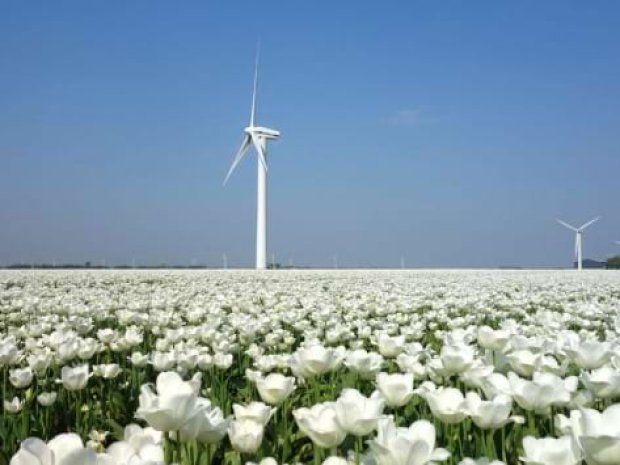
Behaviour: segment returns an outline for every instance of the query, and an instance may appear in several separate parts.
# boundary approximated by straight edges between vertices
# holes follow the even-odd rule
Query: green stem
[[[361,453],[363,445],[361,436],[357,436],[355,439],[355,450],[356,464],[359,465],[361,462]]]

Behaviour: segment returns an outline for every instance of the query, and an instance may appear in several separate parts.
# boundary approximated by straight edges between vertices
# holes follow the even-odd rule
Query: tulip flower
[[[440,359],[444,370],[449,374],[459,374],[468,370],[474,363],[474,350],[472,346],[465,344],[460,344],[456,345],[444,345],[441,350]]]
[[[399,336],[390,336],[387,334],[380,334],[377,339],[376,344],[377,342],[378,349],[381,355],[391,358],[395,357],[399,354],[404,350],[405,341],[405,337],[401,335]]]
[[[415,379],[425,379],[427,376],[427,369],[420,361],[420,356],[401,353],[396,358],[396,362],[401,371],[408,373],[412,373]]]
[[[591,409],[585,409],[581,410],[581,415],[575,416],[574,420],[577,424],[573,434],[577,435],[579,443],[583,451],[586,461],[588,465],[610,465],[620,463],[620,404],[614,404],[601,412]]]
[[[148,355],[143,355],[142,353],[138,352],[133,352],[130,358],[129,359],[132,365],[136,367],[143,367],[147,365],[149,360]]]
[[[22,356],[21,350],[20,352],[17,347],[15,338],[10,335],[7,339],[0,341],[0,366],[7,366],[12,365],[18,363]]]
[[[13,369],[9,371],[9,380],[11,384],[15,387],[19,389],[28,387],[32,383],[33,377],[33,370],[29,367],[23,368]]]
[[[344,361],[344,365],[351,370],[359,374],[364,379],[370,379],[374,378],[377,372],[380,371],[384,361],[383,356],[375,352],[368,352],[363,349],[357,349],[348,353]]]
[[[377,437],[368,443],[372,457],[377,465],[421,465],[430,464],[434,462],[447,460],[450,454],[445,449],[435,448],[436,435],[435,428],[431,423],[425,420],[418,420],[408,428],[396,427],[391,417],[380,419],[377,430]]]
[[[200,376],[187,383],[175,372],[163,372],[158,375],[156,382],[156,394],[149,385],[142,385],[139,400],[139,406],[136,412],[136,417],[145,420],[150,426],[159,431],[178,431],[193,415],[197,414],[196,410],[200,408],[197,404],[198,393],[200,386]]]
[[[505,355],[513,371],[519,375],[525,377],[531,377],[541,360],[543,356],[542,354],[536,354],[526,349],[522,350],[517,350]]]
[[[28,355],[27,360],[30,367],[34,372],[43,376],[46,370],[48,369],[52,362],[52,352],[48,349],[46,350]]]
[[[3,402],[4,410],[9,413],[13,414],[21,412],[24,406],[24,402],[20,399],[18,397],[14,397],[13,399],[9,401],[5,400]]]
[[[326,373],[336,368],[340,365],[344,357],[343,349],[326,348],[319,343],[314,343],[306,347],[298,349],[291,358],[290,365],[295,375],[304,378],[308,378]]]
[[[337,456],[329,456],[323,461],[321,465],[350,465],[348,461],[345,458]]]
[[[264,426],[261,424],[249,419],[244,419],[240,420],[235,420],[231,422],[228,428],[228,435],[233,448],[241,453],[252,454],[256,452],[262,443],[264,432]]]
[[[587,370],[592,370],[602,367],[610,359],[613,354],[613,349],[608,342],[601,342],[593,340],[587,340],[585,341],[581,341],[573,346],[570,346],[564,349],[566,353],[575,364],[580,368]]]
[[[196,408],[194,413],[183,426],[179,432],[181,441],[188,441],[194,439],[203,444],[214,444],[218,442],[225,436],[231,421],[230,417],[224,418],[222,410],[218,407],[213,406],[209,400],[204,398],[198,398],[196,402]]]
[[[449,387],[438,387],[435,391],[427,392],[425,398],[428,403],[433,415],[441,421],[448,424],[455,424],[460,422],[467,416],[468,408],[466,400],[460,390]]]
[[[465,458],[458,463],[458,465],[506,465],[505,463],[499,460],[495,460],[484,457],[482,457],[475,459],[469,458]]]
[[[88,382],[90,376],[89,371],[89,366],[86,364],[72,368],[65,365],[61,371],[61,377],[60,381],[65,389],[69,391],[76,391],[84,389]]]
[[[534,373],[532,381],[522,379],[511,372],[508,376],[514,400],[524,409],[539,413],[547,414],[552,405],[561,406],[566,405],[571,399],[572,393],[576,391],[577,385],[577,377],[570,377],[563,379],[550,373]]]
[[[335,404],[335,409],[338,422],[343,430],[356,436],[363,436],[368,434],[375,429],[378,421],[383,415],[383,411],[385,402],[382,398],[376,396],[369,398],[365,397],[357,389],[344,389]]]
[[[481,326],[478,330],[477,336],[478,344],[482,347],[489,350],[502,352],[506,347],[510,338],[510,332],[503,330],[494,330],[488,326]]]
[[[598,398],[607,399],[620,397],[620,371],[617,370],[610,367],[602,367],[589,372],[583,372],[581,378],[584,385],[592,394]]]
[[[509,396],[501,394],[489,401],[482,400],[478,394],[474,392],[470,392],[466,394],[467,409],[467,413],[478,427],[482,429],[496,429],[501,427],[511,421],[521,423],[525,420],[521,417],[510,417],[510,413],[512,408],[512,400]]]
[[[523,440],[523,444],[524,456],[519,459],[527,464],[536,465],[578,465],[581,461],[581,457],[579,452],[570,436],[563,436],[559,439],[553,438],[546,438],[538,439],[531,436],[526,436]]]
[[[414,393],[413,390],[413,384],[414,380],[412,374],[397,374],[379,373],[376,378],[376,385],[379,393],[384,400],[386,405],[390,407],[401,407],[408,403]]]
[[[142,428],[134,423],[125,427],[123,440],[113,443],[107,448],[106,453],[115,463],[115,465],[159,465],[164,463],[164,453],[162,445],[162,437],[161,433],[156,431],[152,428]]]
[[[262,400],[268,404],[273,405],[278,405],[288,398],[295,388],[295,378],[291,377],[287,377],[279,373],[272,373],[264,377],[258,377],[256,380],[256,386]]]
[[[268,423],[271,417],[272,417],[276,410],[261,402],[254,401],[246,405],[233,404],[233,408],[235,420],[251,420],[264,426]]]
[[[343,430],[338,421],[334,402],[327,402],[316,404],[310,408],[300,408],[293,411],[293,415],[299,428],[305,435],[309,437],[316,446],[323,448],[332,448],[341,444],[346,436],[346,432]]]
[[[117,377],[120,373],[122,371],[118,364],[102,364],[100,365],[93,365],[92,370],[94,375],[101,377],[105,379],[112,379]]]
[[[54,404],[57,398],[57,393],[55,392],[45,392],[43,393],[42,393],[37,396],[37,400],[40,405],[46,407],[48,407]]]
[[[85,448],[81,438],[77,434],[69,433],[58,435],[47,443],[37,438],[28,438],[21,442],[19,451],[11,458],[10,465],[98,465],[98,459],[96,454],[91,448]]]

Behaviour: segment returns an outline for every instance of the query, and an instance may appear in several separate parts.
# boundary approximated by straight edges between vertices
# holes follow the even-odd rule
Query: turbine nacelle
[[[254,134],[255,136],[259,136],[270,140],[274,140],[280,137],[280,132],[276,130],[264,127],[258,126],[249,126],[244,129],[244,132],[250,135]]]

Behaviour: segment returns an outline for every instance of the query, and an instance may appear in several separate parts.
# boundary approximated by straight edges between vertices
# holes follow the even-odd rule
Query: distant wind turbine
[[[578,228],[571,225],[557,218],[558,223],[575,232],[575,257],[577,262],[577,266],[578,270],[582,270],[582,234],[585,229],[600,219],[600,216],[589,221]]]
[[[279,131],[255,125],[256,115],[256,110],[259,54],[257,50],[255,69],[252,102],[249,126],[244,129],[244,136],[239,150],[232,163],[224,182],[225,185],[229,178],[251,145],[253,145],[257,154],[257,214],[256,218],[257,222],[256,229],[256,269],[266,269],[267,241],[267,141],[276,140],[280,135]]]

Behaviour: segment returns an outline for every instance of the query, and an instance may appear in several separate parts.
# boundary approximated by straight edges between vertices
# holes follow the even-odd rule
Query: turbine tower
[[[557,218],[558,223],[575,232],[575,257],[577,262],[577,266],[578,270],[582,270],[582,234],[585,229],[600,219],[600,216],[589,221],[581,226],[577,228]]]
[[[254,78],[252,102],[249,126],[244,129],[244,134],[241,146],[234,159],[223,184],[226,184],[229,178],[251,145],[253,145],[257,154],[257,186],[256,235],[256,269],[266,269],[267,253],[267,173],[268,169],[267,160],[267,141],[276,140],[280,135],[279,131],[256,125],[257,90],[259,54],[257,50]]]

